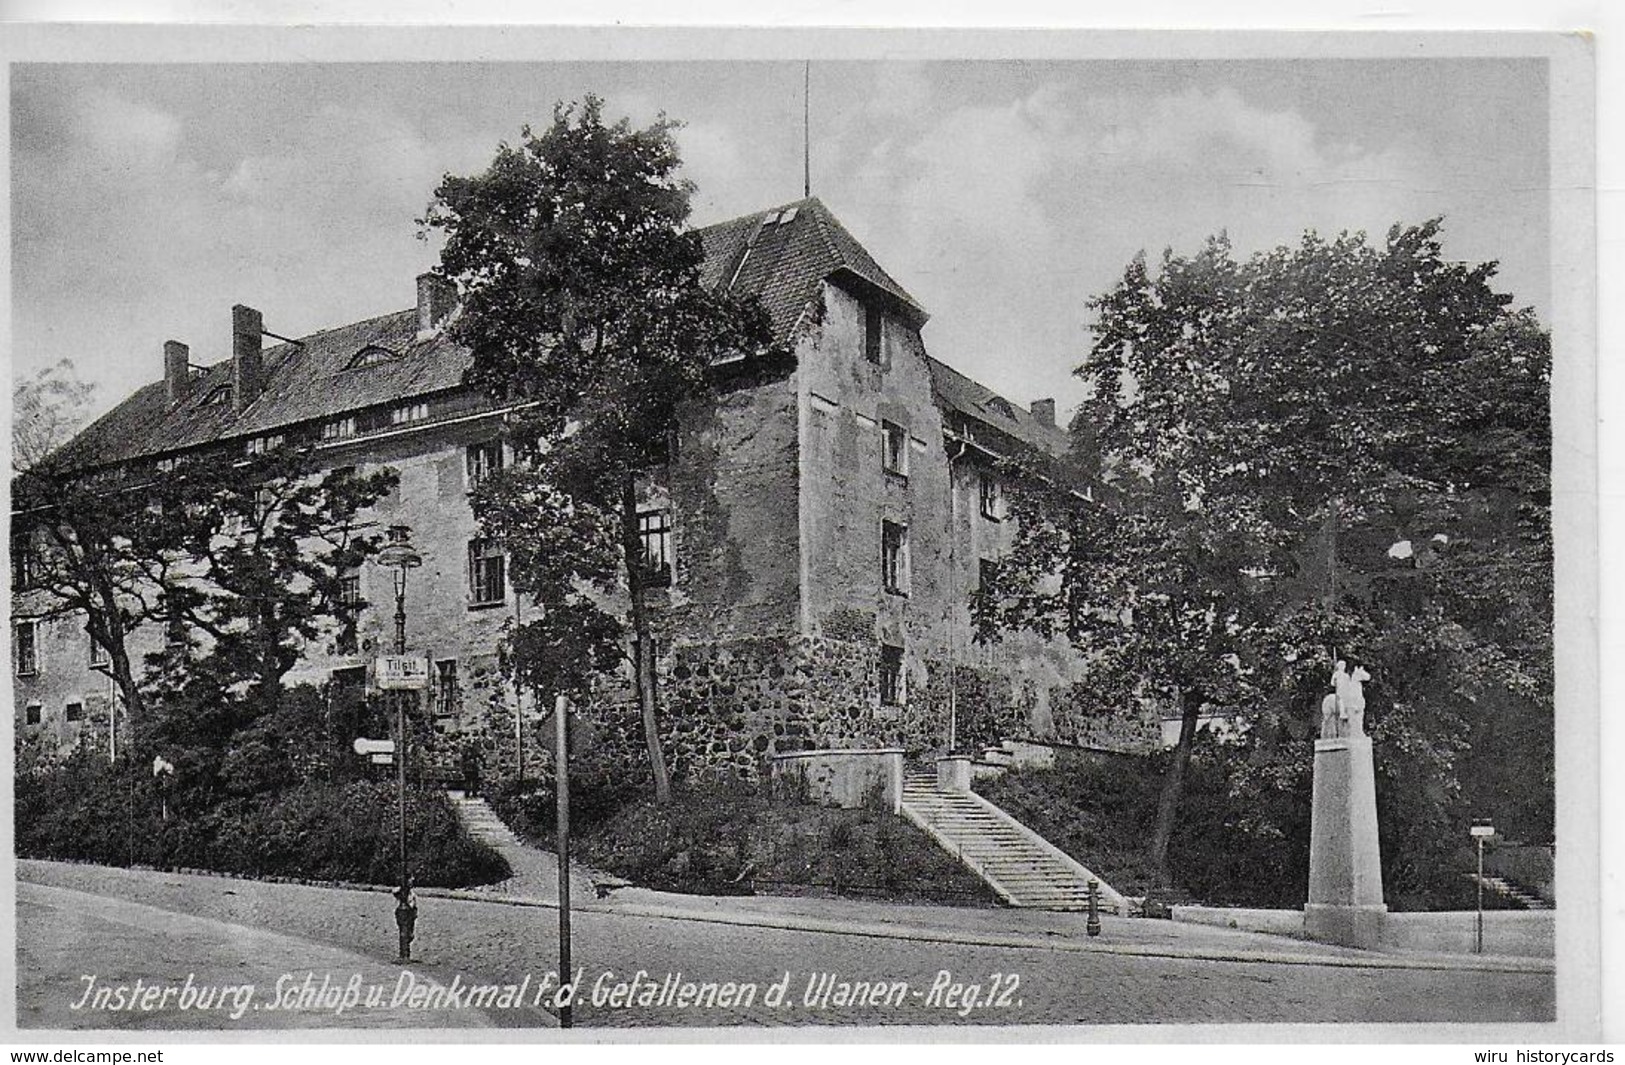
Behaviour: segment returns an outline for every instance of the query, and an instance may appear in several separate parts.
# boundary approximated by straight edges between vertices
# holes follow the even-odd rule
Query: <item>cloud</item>
[[[975,376],[1003,382],[1015,399],[1059,394],[1064,404],[1081,398],[1081,387],[1068,376],[1088,345],[1086,300],[1109,288],[1139,249],[1193,251],[1206,236],[1226,229],[1240,254],[1296,240],[1303,230],[1384,229],[1396,219],[1417,219],[1418,191],[1429,186],[1423,163],[1394,148],[1329,142],[1311,121],[1295,111],[1252,104],[1230,89],[1128,97],[1051,83],[1009,103],[962,105],[908,136],[874,144],[856,174],[853,227],[930,310],[963,306],[965,287],[981,283],[987,296],[978,315],[939,315],[927,329],[932,351]]]

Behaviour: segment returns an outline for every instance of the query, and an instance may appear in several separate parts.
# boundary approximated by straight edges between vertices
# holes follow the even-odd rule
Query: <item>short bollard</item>
[[[1099,883],[1097,879],[1091,878],[1088,882],[1088,916],[1086,926],[1087,936],[1094,937],[1099,936],[1101,928],[1099,917]]]
[[[413,939],[418,908],[409,884],[400,887],[393,893],[398,901],[395,914],[399,935],[399,961],[405,962],[411,960],[411,946]]]

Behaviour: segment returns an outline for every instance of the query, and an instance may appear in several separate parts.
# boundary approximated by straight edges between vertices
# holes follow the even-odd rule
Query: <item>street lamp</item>
[[[1483,858],[1485,842],[1494,836],[1493,824],[1487,819],[1475,819],[1469,830],[1470,837],[1475,840],[1477,848],[1477,904],[1475,953],[1483,954]]]
[[[407,753],[406,694],[397,691],[394,695],[397,713],[396,729],[397,737],[396,752],[399,818],[398,833],[399,886],[395,894],[397,899],[395,914],[399,936],[399,961],[410,961],[417,909],[412,894],[408,866],[406,840],[406,757]],[[402,535],[382,549],[375,558],[378,564],[392,569],[396,608],[394,652],[399,657],[406,651],[405,629],[406,624],[405,603],[408,570],[422,566],[423,558]]]

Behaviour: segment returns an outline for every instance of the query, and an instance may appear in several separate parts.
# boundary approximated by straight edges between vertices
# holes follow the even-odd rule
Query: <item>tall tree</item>
[[[31,375],[13,380],[13,412],[12,459],[13,470],[18,473],[34,468],[71,437],[85,422],[95,395],[95,385],[80,380],[71,360],[65,358]]]
[[[1196,722],[1204,709],[1239,711],[1255,722],[1307,721],[1335,658],[1363,661],[1373,674],[1371,731],[1392,753],[1384,771],[1424,800],[1410,806],[1443,817],[1457,800],[1461,737],[1492,708],[1551,719],[1551,628],[1549,345],[1540,324],[1490,287],[1495,264],[1466,265],[1445,259],[1436,222],[1392,229],[1380,247],[1350,234],[1328,241],[1315,236],[1238,263],[1222,236],[1190,258],[1166,254],[1155,276],[1138,257],[1115,288],[1090,304],[1098,317],[1093,345],[1079,372],[1092,391],[1073,427],[1079,452],[1099,484],[1100,505],[1078,510],[1060,534],[1024,522],[1009,585],[980,612],[988,629],[1040,619],[1127,668],[1101,671],[1107,698],[1151,694],[1180,709],[1182,723],[1151,844],[1163,871]],[[1059,590],[1036,578],[1054,568],[1064,574]],[[1273,727],[1257,729],[1253,743],[1285,734]]]
[[[439,271],[459,286],[463,309],[450,325],[452,336],[474,353],[468,379],[500,401],[521,406],[513,438],[535,444],[533,469],[571,505],[613,518],[627,598],[632,670],[658,801],[669,800],[670,786],[656,718],[654,655],[637,513],[641,478],[669,461],[680,408],[707,394],[709,367],[720,354],[761,350],[771,340],[766,317],[759,307],[707,289],[699,280],[704,251],[696,234],[684,230],[692,187],[680,175],[674,123],[663,118],[641,131],[625,121],[605,123],[602,101],[589,95],[580,105],[556,105],[551,125],[539,135],[526,126],[519,146],[502,145],[485,173],[443,178],[422,224],[445,235]]]

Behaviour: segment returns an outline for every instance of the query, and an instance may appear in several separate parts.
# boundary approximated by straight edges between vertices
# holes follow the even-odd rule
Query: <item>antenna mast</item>
[[[809,101],[810,91],[810,59],[804,64],[804,198],[810,197],[810,105]]]

